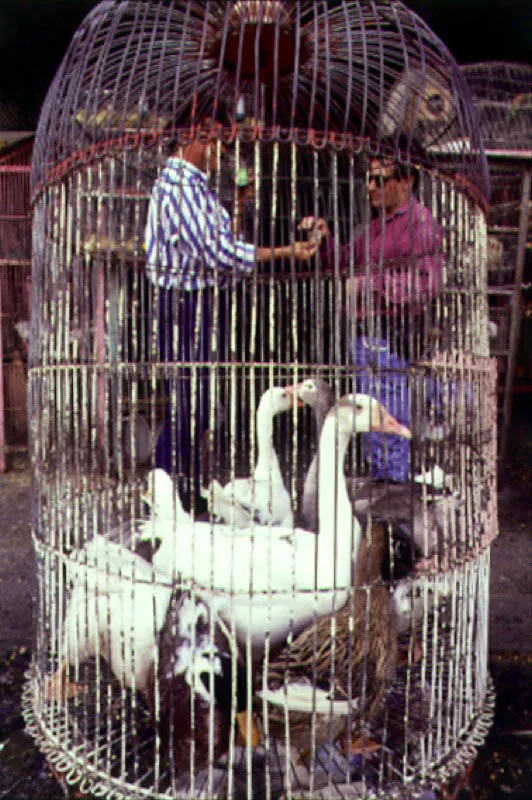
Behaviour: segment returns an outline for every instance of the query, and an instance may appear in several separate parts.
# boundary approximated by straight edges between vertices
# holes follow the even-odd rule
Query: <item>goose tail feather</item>
[[[358,703],[357,698],[351,701],[341,700],[332,700],[330,692],[313,686],[309,683],[292,683],[277,689],[265,689],[259,692],[259,697],[264,701],[272,705],[287,707],[289,711],[296,711],[310,714],[314,713],[337,716],[345,715],[356,710]]]

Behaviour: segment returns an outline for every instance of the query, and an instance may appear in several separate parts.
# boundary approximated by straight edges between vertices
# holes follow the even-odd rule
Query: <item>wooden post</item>
[[[2,281],[0,276],[0,473],[4,473],[6,469],[6,453],[5,430],[5,418],[4,395],[4,372],[3,349],[3,324],[2,301]]]

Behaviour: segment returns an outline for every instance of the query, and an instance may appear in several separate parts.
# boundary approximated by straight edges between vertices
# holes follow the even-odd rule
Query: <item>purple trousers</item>
[[[409,362],[391,351],[385,339],[370,339],[364,336],[358,336],[355,340],[353,347],[354,362],[357,367],[356,388],[358,392],[374,397],[401,423],[408,426],[410,403],[408,376],[406,370]],[[364,452],[369,465],[370,475],[375,478],[403,482],[409,480],[409,440],[396,435],[373,433],[364,435]]]

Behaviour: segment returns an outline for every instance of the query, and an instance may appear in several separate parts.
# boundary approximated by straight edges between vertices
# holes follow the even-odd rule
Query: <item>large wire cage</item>
[[[527,64],[496,62],[462,65],[462,72],[468,83],[479,118],[479,123],[488,156],[491,190],[488,223],[488,274],[490,317],[495,326],[491,343],[491,352],[497,358],[499,382],[500,438],[499,458],[501,468],[504,464],[508,443],[511,418],[511,402],[516,373],[516,363],[522,319],[523,299],[522,287],[528,280],[531,233],[530,228],[530,210],[532,166],[532,66]]]
[[[34,540],[39,584],[35,650],[25,698],[26,723],[55,767],[85,791],[108,797],[340,797],[413,795],[424,786],[439,784],[473,758],[489,727],[493,698],[487,665],[489,546],[497,531],[495,481],[495,367],[488,355],[486,220],[480,204],[487,189],[487,171],[474,112],[463,77],[448,50],[416,15],[397,2],[218,2],[107,0],[96,7],[76,33],[43,106],[34,149],[33,299],[29,379]]]
[[[0,473],[7,468],[7,450],[26,449],[27,435],[27,362],[30,307],[31,243],[30,176],[33,137],[4,148],[0,155],[0,369]]]

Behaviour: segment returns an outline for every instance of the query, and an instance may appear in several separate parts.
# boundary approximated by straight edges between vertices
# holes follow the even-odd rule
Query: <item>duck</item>
[[[237,728],[245,743],[249,742],[255,748],[260,741],[260,733],[252,715],[247,713],[247,671],[240,657],[234,637],[228,628],[203,599],[191,592],[174,589],[162,628],[158,637],[158,663],[152,662],[148,675],[147,699],[160,736],[162,757],[170,760],[176,770],[188,773],[206,768],[211,757],[216,761],[229,750],[233,703],[236,712],[233,731]]]
[[[202,494],[208,501],[209,511],[215,518],[239,528],[247,528],[254,522],[263,525],[274,525],[282,527],[293,527],[294,522],[291,497],[285,486],[278,458],[273,443],[273,424],[275,416],[292,408],[297,398],[293,386],[288,387],[271,387],[261,395],[256,415],[257,460],[253,475],[243,478],[235,478],[223,486],[216,480],[212,480]]]
[[[154,658],[156,645],[156,632],[162,628],[170,600],[171,588],[164,575],[155,571],[147,561],[124,546],[111,541],[105,535],[97,534],[75,557],[68,560],[67,578],[72,585],[63,626],[64,634],[62,647],[63,657],[56,673],[48,678],[45,687],[45,698],[64,701],[75,696],[85,689],[77,683],[67,679],[69,665],[76,672],[79,665],[92,657],[102,656],[106,660],[115,676],[123,686],[146,693],[148,671]]]
[[[439,465],[434,464],[431,469],[421,473],[414,477],[414,482],[420,486],[421,495],[426,498],[427,503],[431,509],[439,531],[448,542],[449,537],[457,544],[457,534],[462,524],[461,517],[465,504],[464,500],[459,489],[453,487],[456,482],[456,477],[451,473],[444,471]],[[449,550],[440,545],[439,550],[429,554],[425,560],[426,565],[438,570],[449,567]]]
[[[229,525],[211,522],[172,523],[158,526],[163,543],[154,555],[153,563],[156,570],[173,578],[177,575],[184,584],[191,583],[206,597],[226,624],[234,624],[238,641],[246,645],[250,641],[254,653],[259,657],[268,636],[271,647],[283,643],[290,631],[297,634],[317,616],[329,613],[341,601],[345,602],[351,582],[351,565],[356,558],[361,536],[361,527],[352,513],[344,473],[344,458],[353,433],[375,429],[398,432],[399,428],[404,436],[411,436],[410,431],[400,424],[372,398],[359,394],[345,396],[328,413],[322,429],[319,446],[319,492],[328,502],[320,503],[319,536],[311,536],[306,529],[254,524],[249,528],[236,531]]]
[[[424,501],[416,485],[411,482],[405,483],[393,483],[378,481],[371,478],[356,478],[350,481],[349,488],[354,510],[363,525],[368,525],[370,520],[383,522],[391,526],[394,532],[401,530],[403,535],[408,534],[413,542],[413,547],[420,558],[430,559],[439,549],[442,537],[434,505]]]
[[[387,533],[384,525],[374,525],[370,543],[367,538],[361,542],[355,584],[346,603],[337,612],[322,616],[297,636],[289,639],[272,660],[264,664],[262,685],[257,692],[258,701],[262,701],[262,712],[272,737],[284,740],[287,735],[286,724],[288,720],[290,744],[301,754],[310,755],[313,740],[317,749],[329,741],[336,742],[340,737],[351,753],[380,748],[378,744],[361,739],[360,728],[363,719],[367,723],[374,715],[392,681],[397,662],[398,644],[395,610],[389,587],[380,581],[380,570],[388,545]],[[346,733],[349,717],[353,726],[353,735]]]
[[[372,479],[355,479],[351,482],[350,491],[355,512],[363,525],[367,524],[370,519],[385,522],[393,528],[394,536],[400,531],[411,537],[416,555],[416,571],[424,570],[423,564],[433,563],[437,565],[445,562],[445,539],[453,525],[460,526],[459,513],[463,504],[458,491],[452,491],[436,482],[431,482],[423,472],[408,483],[396,484],[376,481]],[[424,483],[428,489],[421,489]],[[445,476],[447,484],[450,476]]]

